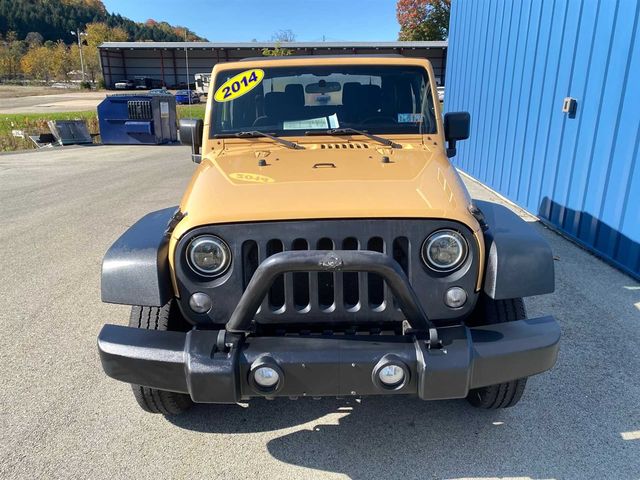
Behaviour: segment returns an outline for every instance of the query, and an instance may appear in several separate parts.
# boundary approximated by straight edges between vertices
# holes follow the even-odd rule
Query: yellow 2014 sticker
[[[214,99],[218,102],[225,102],[233,100],[244,95],[260,84],[264,77],[264,71],[260,69],[252,69],[240,73],[232,77],[222,84],[217,90],[214,95]]]
[[[238,180],[249,182],[262,183],[271,183],[275,181],[273,178],[266,176],[256,174],[248,173],[243,173],[240,172],[236,173],[232,173],[228,176],[233,179]]]

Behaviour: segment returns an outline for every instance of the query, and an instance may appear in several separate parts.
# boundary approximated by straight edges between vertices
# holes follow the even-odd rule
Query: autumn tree
[[[86,29],[86,45],[83,46],[83,54],[86,74],[93,84],[101,76],[101,71],[98,46],[104,42],[111,41],[117,42],[120,41],[127,41],[128,35],[124,30],[118,27],[110,27],[103,23],[89,23]],[[79,60],[79,52],[72,46],[72,54],[76,55]]]
[[[425,41],[446,40],[448,36],[448,30],[451,0],[398,0],[397,5],[397,17],[400,27],[399,40],[404,41]]]
[[[8,31],[3,42],[0,37],[0,76],[13,79],[17,77],[22,72],[20,62],[22,57],[27,50],[27,46],[26,42],[18,40],[16,32]]]
[[[46,81],[52,80],[53,76],[52,48],[43,45],[30,48],[20,61],[22,71],[28,76],[35,79]]]
[[[51,77],[57,80],[68,80],[70,71],[74,70],[73,64],[70,60],[70,53],[69,48],[62,41],[58,41],[54,46],[50,48],[50,55],[49,64]]]

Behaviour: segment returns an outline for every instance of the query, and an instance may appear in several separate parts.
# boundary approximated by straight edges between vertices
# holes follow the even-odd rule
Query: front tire
[[[162,414],[168,416],[182,414],[194,405],[189,395],[185,394],[161,390],[143,386],[132,384],[133,394],[140,407],[147,412]],[[173,300],[162,307],[150,307],[136,306],[132,307],[129,324],[130,327],[164,331],[183,331],[187,328],[174,301]]]
[[[520,401],[526,387],[527,377],[503,383],[470,390],[467,397],[468,402],[475,407],[485,409],[499,409],[512,407]],[[487,325],[525,319],[526,313],[524,302],[522,298],[495,300],[483,295],[478,302],[474,316],[470,323],[474,325]]]

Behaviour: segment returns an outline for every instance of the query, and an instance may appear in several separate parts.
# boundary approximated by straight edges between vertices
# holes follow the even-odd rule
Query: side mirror
[[[447,156],[450,158],[455,156],[457,152],[456,147],[456,142],[459,140],[464,140],[469,138],[470,126],[470,114],[467,112],[451,112],[444,115],[444,129],[445,139],[448,143],[447,148]]]
[[[200,163],[201,159],[200,151],[203,133],[203,120],[199,119],[181,119],[179,122],[179,132],[180,142],[185,145],[188,145],[192,147],[192,161],[196,163]]]

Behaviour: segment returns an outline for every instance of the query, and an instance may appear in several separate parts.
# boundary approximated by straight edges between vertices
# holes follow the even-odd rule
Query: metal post
[[[82,82],[85,82],[86,78],[85,75],[85,71],[83,55],[82,48],[82,35],[86,35],[86,33],[81,32],[79,28],[75,31],[71,31],[71,33],[77,37],[78,42],[79,52],[81,64],[82,78]]]
[[[124,78],[127,79],[128,77],[126,65],[126,60],[124,52],[124,50],[120,50],[122,66],[123,71],[124,75]]]
[[[105,59],[106,59],[109,82],[108,84],[110,88],[113,84],[113,76],[111,66],[111,58],[110,51],[105,51]]]
[[[163,55],[163,51],[164,50],[160,49],[160,55],[161,71],[161,75],[163,87],[167,87],[166,81],[165,80],[164,61]]]
[[[175,87],[177,88],[179,83],[178,76],[177,65],[176,60],[175,49],[171,48],[172,59],[174,76]]]
[[[83,83],[86,80],[84,62],[82,48],[82,42],[80,30],[78,28],[77,33],[78,43],[79,47],[80,59],[81,63],[82,79]]]

